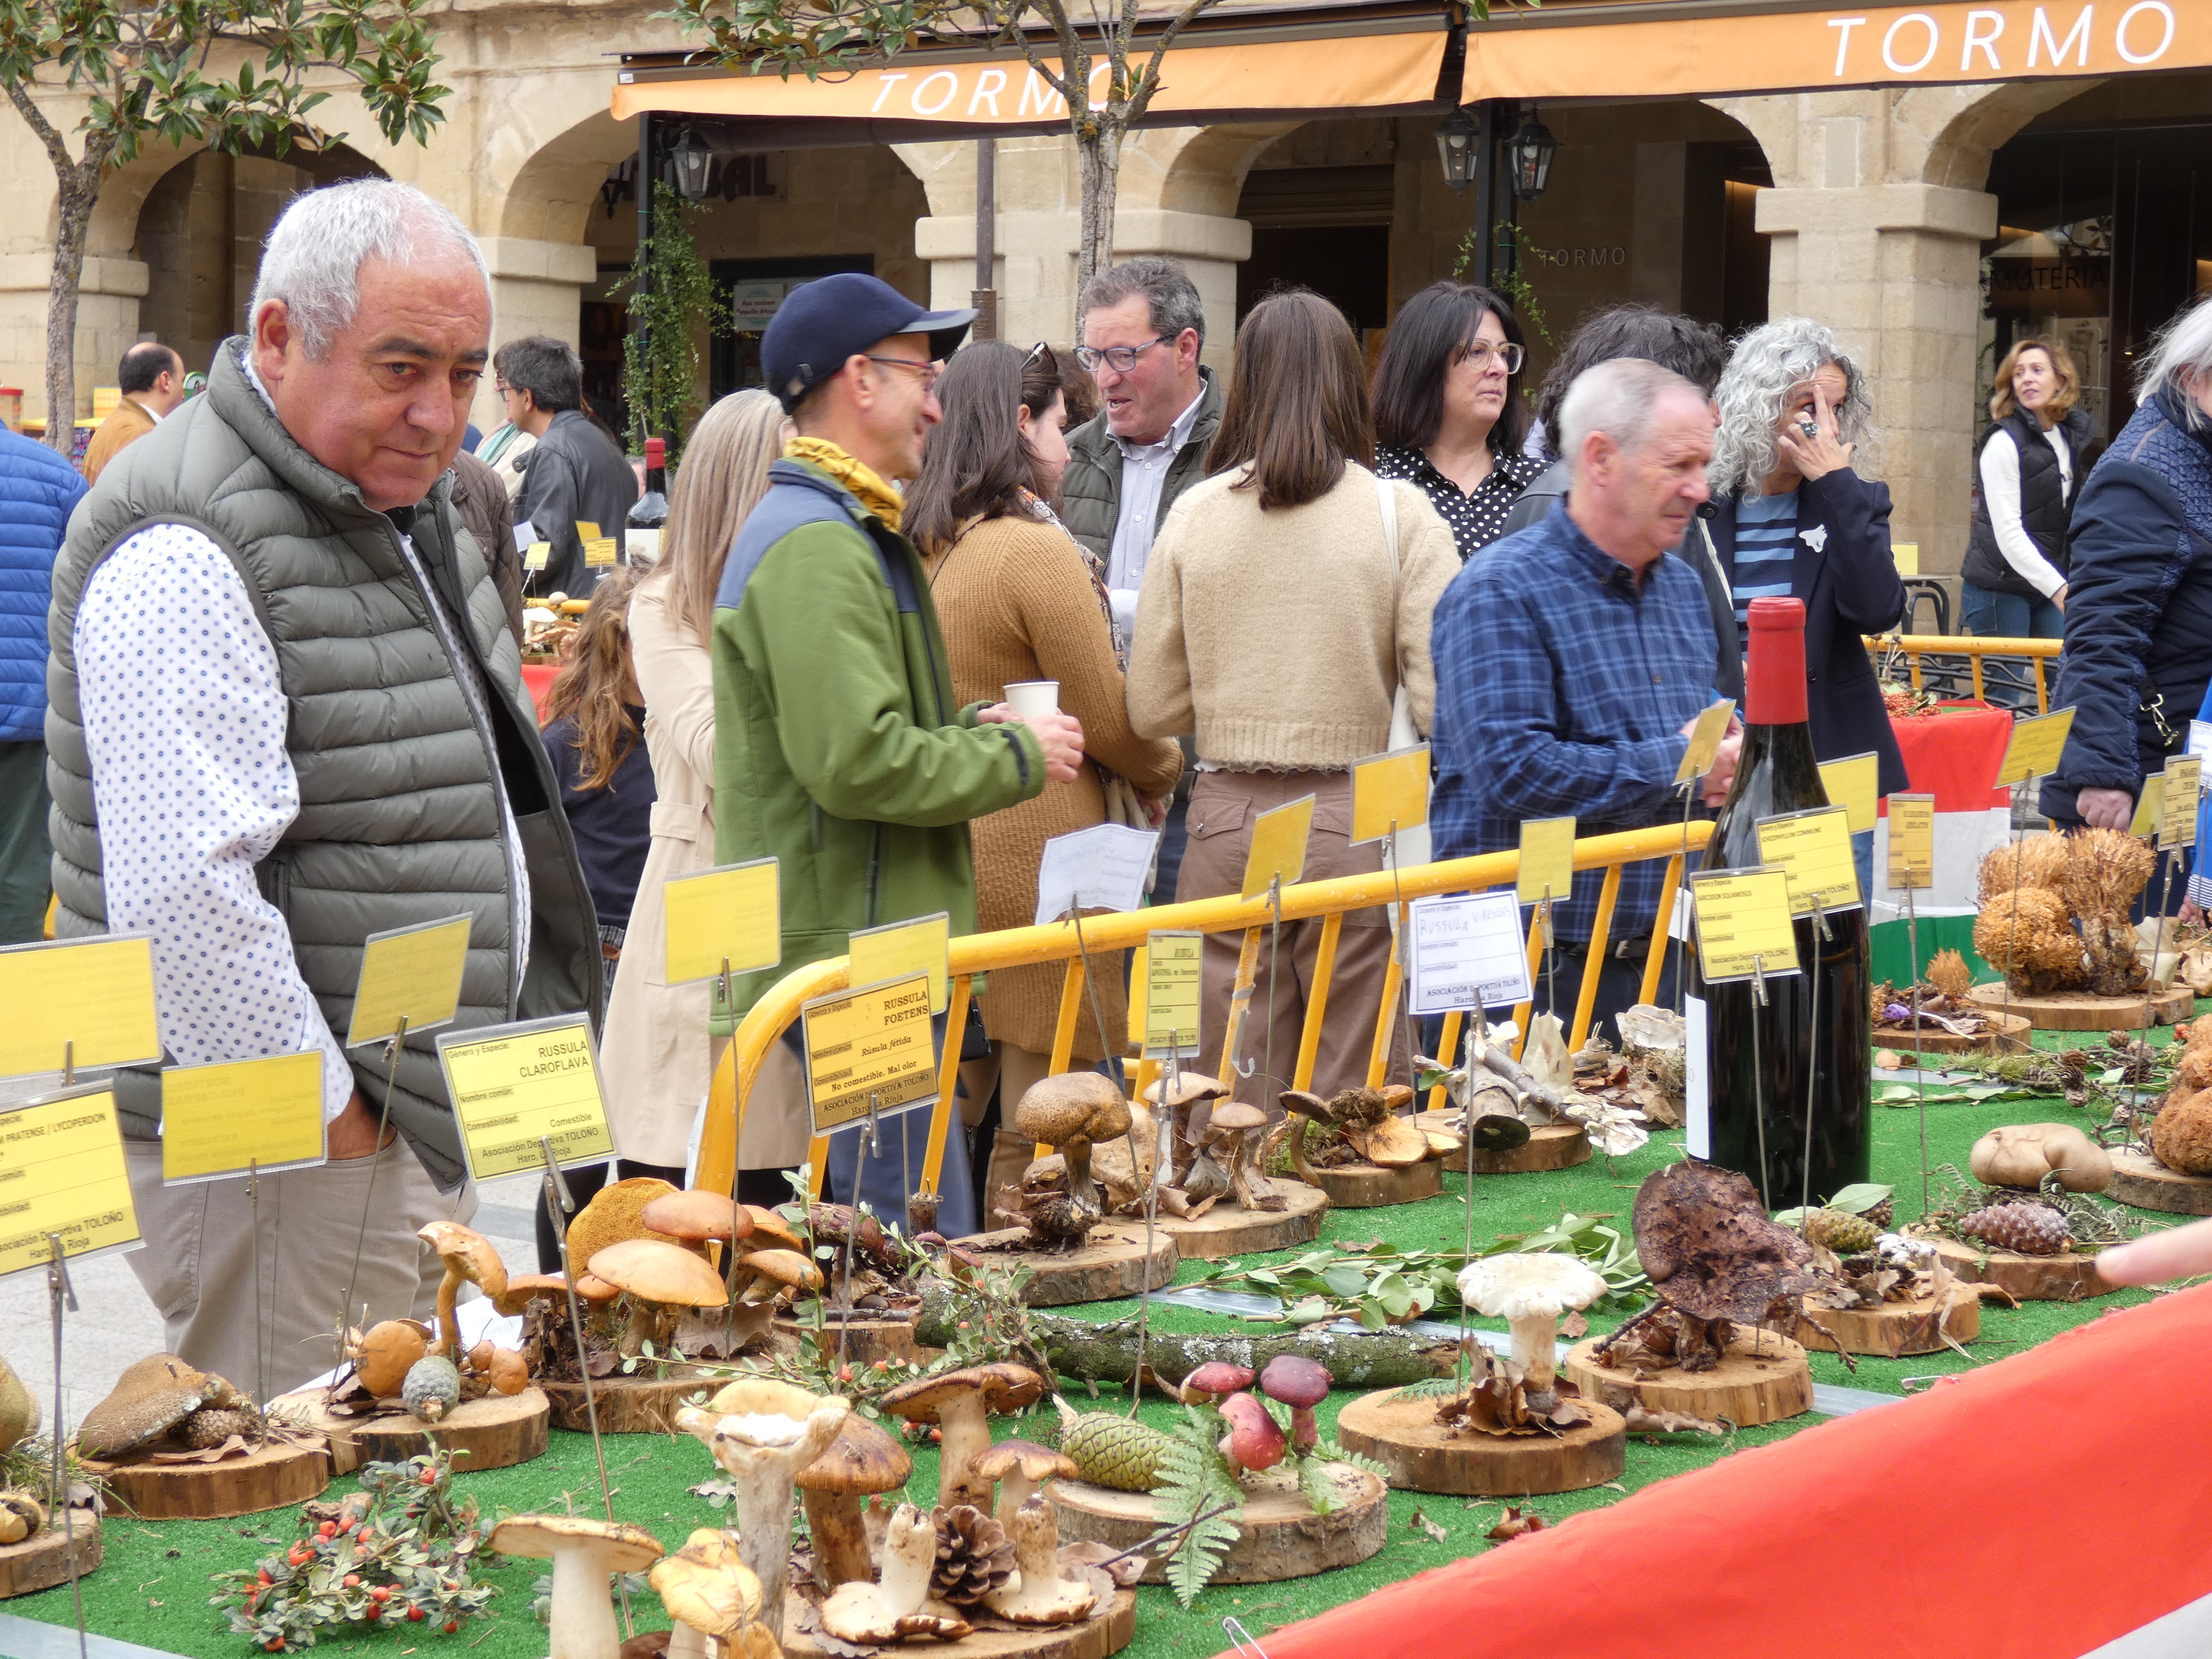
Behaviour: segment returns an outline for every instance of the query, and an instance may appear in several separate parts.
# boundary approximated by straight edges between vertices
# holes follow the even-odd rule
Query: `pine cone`
[[[2054,1255],[2063,1250],[2070,1237],[2065,1216],[2045,1204],[2007,1202],[1973,1212],[1956,1223],[1959,1232],[1994,1247],[2033,1255]]]
[[[1863,1212],[1863,1218],[1879,1231],[1887,1231],[1892,1230],[1894,1218],[1894,1206],[1892,1199],[1886,1197]]]
[[[1015,1553],[1002,1528],[992,1516],[970,1505],[961,1504],[934,1510],[937,1532],[936,1557],[931,1577],[930,1595],[957,1606],[975,1606],[1006,1583],[1016,1565]]]
[[[1826,1208],[1816,1208],[1808,1212],[1805,1219],[1805,1235],[1811,1242],[1822,1245],[1840,1256],[1849,1256],[1873,1248],[1879,1230],[1865,1217]]]
[[[221,1446],[234,1434],[252,1441],[258,1431],[258,1414],[248,1407],[244,1409],[201,1408],[186,1418],[177,1431],[178,1436],[189,1448],[203,1451]]]

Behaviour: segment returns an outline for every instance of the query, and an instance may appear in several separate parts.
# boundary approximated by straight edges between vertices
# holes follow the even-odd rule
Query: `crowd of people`
[[[1863,637],[1904,618],[1887,490],[1867,468],[1881,387],[1826,325],[1782,317],[1728,343],[1695,319],[1629,304],[1583,319],[1538,387],[1513,308],[1483,287],[1438,282],[1401,307],[1371,374],[1344,314],[1304,289],[1263,297],[1211,368],[1200,294],[1172,261],[1138,258],[1099,274],[1081,294],[1074,347],[965,342],[972,313],[928,310],[866,275],[831,276],[793,290],[761,341],[765,387],[720,399],[684,445],[655,562],[619,557],[639,476],[586,406],[574,350],[538,337],[493,349],[487,270],[474,240],[445,209],[404,185],[364,179],[297,198],[270,234],[246,323],[188,402],[174,352],[136,347],[122,366],[127,415],[77,470],[18,438],[0,454],[0,939],[36,938],[51,889],[57,937],[149,933],[167,1064],[320,1052],[331,1161],[263,1180],[260,1233],[218,1187],[161,1188],[157,1067],[117,1074],[146,1249],[130,1257],[187,1359],[250,1375],[252,1253],[283,1238],[262,1323],[276,1370],[313,1369],[367,1183],[381,1173],[356,1295],[371,1319],[426,1309],[416,1227],[474,1209],[433,1047],[339,1047],[368,935],[465,911],[473,918],[462,1024],[591,1012],[624,1175],[684,1179],[713,1071],[738,1020],[781,975],[846,950],[854,931],[944,913],[954,934],[1027,923],[1048,840],[1107,822],[1159,830],[1154,903],[1236,893],[1259,815],[1313,796],[1308,880],[1379,870],[1382,848],[1352,841],[1349,767],[1407,741],[1431,745],[1433,857],[1510,849],[1524,820],[1572,814],[1584,836],[1676,821],[1687,735],[1716,698],[1740,699],[1747,606],[1784,594],[1806,607],[1810,726],[1821,758],[1875,752],[1884,793],[1907,782]],[[1999,373],[1966,574],[1967,616],[2000,632],[2067,631],[2058,689],[2078,722],[2043,805],[2056,822],[2125,825],[2142,777],[2181,744],[2212,666],[2212,307],[2177,319],[2148,362],[2137,412],[2092,471],[2075,368],[2055,343],[2021,342]],[[958,1044],[962,1121],[945,1159],[943,1231],[974,1231],[1030,1158],[1011,1108],[1049,1065],[1060,977],[1044,966],[994,971]],[[770,856],[781,866],[781,962],[726,982],[664,983],[662,896],[671,878]],[[1597,873],[1558,905],[1555,997],[1568,1006],[1593,975],[1600,1019],[1635,1000],[1660,887],[1656,865],[1625,872],[1604,961],[1589,957]],[[1323,1092],[1364,1079],[1391,945],[1380,910],[1345,918],[1313,1079]],[[1245,1094],[1267,1104],[1292,1062],[1316,971],[1320,927],[1291,923],[1252,993]],[[777,1202],[808,1139],[796,1034],[763,1062],[737,1145],[741,1197]],[[540,726],[519,678],[526,584],[591,595]],[[833,1143],[831,1189],[902,1214],[924,1137]],[[1237,951],[1209,939],[1202,969],[1202,1067],[1218,1069]],[[1109,1065],[1127,1018],[1119,975],[1103,973],[1075,1061]],[[467,411],[489,372],[507,420],[472,442]],[[1708,807],[1729,787],[1740,727],[1695,786]]]

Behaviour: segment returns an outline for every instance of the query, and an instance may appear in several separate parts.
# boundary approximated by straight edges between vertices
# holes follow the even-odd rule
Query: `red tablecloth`
[[[2008,792],[1997,787],[1994,781],[2015,723],[2011,713],[1978,703],[1941,704],[1933,714],[1891,720],[1913,793],[1933,793],[1936,813],[1978,811],[2008,805]]]
[[[522,678],[536,707],[541,726],[545,722],[547,702],[553,681],[559,671],[556,665],[526,665],[521,667]]]

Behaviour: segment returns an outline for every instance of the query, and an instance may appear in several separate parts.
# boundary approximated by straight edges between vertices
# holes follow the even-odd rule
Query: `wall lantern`
[[[1508,142],[1507,150],[1514,193],[1521,201],[1534,202],[1546,191],[1559,143],[1532,108],[1525,112],[1520,127]]]
[[[1454,192],[1463,191],[1474,178],[1478,163],[1476,153],[1480,128],[1465,107],[1455,107],[1442,124],[1435,134],[1445,179]]]
[[[674,182],[678,193],[686,202],[696,204],[704,200],[709,192],[713,155],[711,149],[695,125],[685,127],[671,148],[670,155],[674,171]]]

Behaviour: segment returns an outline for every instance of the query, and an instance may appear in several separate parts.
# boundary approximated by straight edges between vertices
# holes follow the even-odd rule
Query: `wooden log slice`
[[[1521,1147],[1495,1152],[1475,1149],[1474,1172],[1485,1174],[1510,1174],[1553,1170],[1572,1167],[1589,1161],[1593,1152],[1585,1131],[1578,1124],[1558,1123],[1532,1127],[1529,1140]],[[1438,1129],[1455,1135],[1460,1133],[1461,1115],[1454,1110],[1418,1113],[1413,1121],[1418,1127]],[[1468,1169],[1468,1151],[1463,1148],[1437,1159],[1443,1170],[1462,1173]]]
[[[1563,1433],[1498,1437],[1477,1431],[1455,1432],[1436,1421],[1438,1397],[1402,1399],[1399,1389],[1365,1395],[1344,1407],[1339,1417],[1337,1441],[1342,1448],[1375,1459],[1389,1469],[1391,1486],[1415,1491],[1478,1496],[1525,1496],[1585,1489],[1620,1477],[1625,1466],[1626,1424],[1621,1415],[1600,1403],[1589,1402],[1594,1421]]]
[[[156,1463],[141,1460],[111,1462],[83,1458],[83,1468],[106,1482],[118,1505],[143,1520],[224,1518],[297,1504],[319,1495],[331,1479],[331,1457],[320,1442],[302,1445],[272,1441],[214,1462]]]
[[[1015,1228],[971,1236],[956,1242],[986,1255],[996,1266],[1024,1265],[1034,1273],[1023,1294],[1030,1306],[1051,1307],[1133,1297],[1147,1287],[1157,1289],[1171,1283],[1181,1258],[1175,1238],[1167,1231],[1164,1217],[1154,1230],[1148,1255],[1144,1220],[1117,1218],[1094,1227],[1079,1250],[1064,1253],[1026,1249],[1030,1237],[1025,1229]]]
[[[1315,1170],[1316,1182],[1333,1208],[1381,1207],[1413,1202],[1440,1195],[1442,1164],[1432,1157],[1409,1166],[1395,1167],[1356,1164]]]
[[[70,1545],[74,1540],[76,1577],[82,1579],[100,1565],[103,1552],[100,1521],[91,1510],[80,1507],[70,1510],[70,1532],[65,1536],[61,1517],[16,1544],[0,1547],[0,1600],[30,1594],[67,1583],[70,1578]]]
[[[2114,1175],[2101,1196],[2132,1207],[2185,1215],[2212,1215],[2212,1177],[2188,1176],[2160,1164],[2148,1151],[2115,1147],[2110,1153]]]
[[[679,1367],[680,1375],[655,1378],[616,1376],[592,1379],[592,1393],[601,1434],[672,1434],[676,1410],[702,1392],[711,1395],[722,1385],[720,1380],[699,1375],[690,1367]],[[576,1382],[542,1382],[538,1385],[550,1403],[551,1425],[578,1432],[588,1432],[591,1427],[583,1384]]]
[[[825,1318],[817,1334],[811,1307],[802,1305],[795,1313],[778,1316],[773,1325],[779,1340],[799,1344],[813,1342],[825,1359],[836,1356],[842,1332],[846,1362],[864,1367],[882,1360],[923,1364],[943,1351],[920,1346],[915,1337],[914,1319],[855,1319],[840,1322],[833,1314]]]
[[[550,1402],[542,1389],[532,1386],[512,1396],[490,1395],[460,1404],[434,1425],[404,1412],[361,1419],[337,1414],[325,1409],[321,1389],[309,1389],[270,1401],[270,1413],[326,1437],[334,1474],[344,1474],[367,1462],[399,1462],[431,1451],[431,1439],[454,1455],[456,1472],[471,1473],[515,1466],[543,1454],[549,1445]]]
[[[1073,1625],[1018,1629],[1009,1627],[978,1629],[961,1640],[915,1642],[881,1652],[912,1651],[935,1659],[1104,1659],[1127,1646],[1134,1636],[1135,1591],[1126,1589],[1117,1590],[1109,1607],[1102,1613]],[[781,1644],[785,1659],[830,1659],[818,1635],[800,1629],[801,1599],[794,1594],[787,1598]],[[840,1652],[854,1651],[840,1644]]]
[[[1378,1553],[1386,1541],[1389,1522],[1387,1486],[1380,1478],[1347,1465],[1335,1464],[1327,1469],[1336,1498],[1328,1514],[1316,1514],[1298,1486],[1295,1471],[1284,1466],[1244,1477],[1243,1528],[1212,1581],[1215,1584],[1272,1583],[1356,1565]],[[1054,1507],[1062,1542],[1096,1541],[1118,1551],[1133,1547],[1159,1530],[1153,1497],[1065,1480],[1049,1483],[1044,1493]],[[1148,1563],[1140,1583],[1164,1583],[1165,1563],[1156,1557]]]
[[[1947,1054],[2025,1051],[2029,1046],[2027,1037],[2034,1024],[2024,1015],[1990,1009],[1984,1012],[1992,1029],[1975,1036],[1963,1036],[1937,1029],[1916,1031],[1874,1028],[1872,1034],[1873,1046],[1878,1049],[1893,1049],[1901,1054],[1920,1053]]]
[[[1979,1335],[1979,1297],[1971,1286],[1954,1284],[1939,1306],[1937,1297],[1926,1297],[1855,1310],[1813,1309],[1812,1315],[1840,1340],[1845,1352],[1875,1357],[1899,1358],[1935,1352],[1945,1348],[1944,1334],[1962,1344]],[[1808,1350],[1835,1352],[1838,1345],[1800,1316],[1795,1339]]]
[[[2094,1255],[2069,1253],[2045,1256],[1979,1246],[1948,1238],[1934,1241],[1938,1254],[1960,1281],[1997,1285],[2016,1299],[2075,1302],[2115,1292],[2120,1287],[2102,1280],[2095,1273]]]
[[[1813,1387],[1806,1352],[1801,1345],[1773,1332],[1734,1325],[1726,1352],[1712,1370],[1689,1373],[1672,1365],[1643,1377],[1626,1366],[1599,1364],[1594,1354],[1601,1339],[1594,1337],[1576,1345],[1561,1370],[1585,1396],[1622,1410],[1633,1402],[1650,1410],[1679,1412],[1708,1419],[1724,1419],[1739,1426],[1755,1426],[1793,1418],[1812,1409]]]
[[[1276,1191],[1286,1199],[1284,1210],[1251,1212],[1226,1199],[1194,1219],[1162,1215],[1158,1224],[1174,1238],[1182,1258],[1212,1259],[1278,1250],[1316,1239],[1330,1200],[1322,1190],[1286,1176],[1273,1182]]]
[[[2039,1030],[2094,1031],[2140,1029],[2147,1023],[2172,1024],[2190,1017],[2195,996],[2185,985],[2163,993],[2113,997],[2069,992],[2033,996],[2008,994],[2001,981],[1972,987],[1967,997],[1984,1009],[2027,1018]]]

